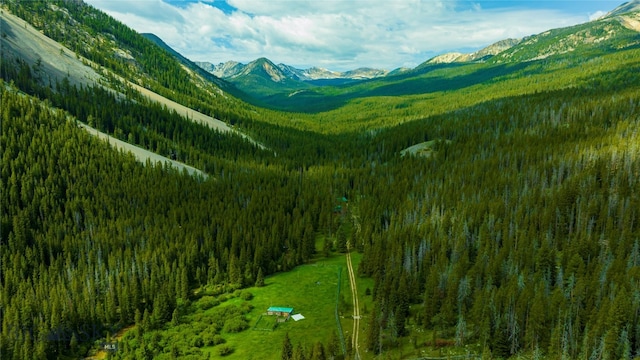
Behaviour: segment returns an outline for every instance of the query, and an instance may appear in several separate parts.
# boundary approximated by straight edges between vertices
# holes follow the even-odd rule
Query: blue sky
[[[84,0],[89,4],[106,12],[139,32],[150,32],[157,35],[176,50],[192,60],[216,63],[232,60],[246,63],[261,57],[301,68],[316,66],[338,71],[369,67],[391,70],[398,67],[413,67],[434,56],[449,52],[472,52],[502,39],[523,37],[551,29],[586,22],[612,10],[624,2],[616,0],[591,1],[587,0],[508,1],[422,0],[215,0]]]

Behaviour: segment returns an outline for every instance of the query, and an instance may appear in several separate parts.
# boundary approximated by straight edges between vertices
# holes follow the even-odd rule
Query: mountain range
[[[245,92],[260,99],[284,92],[290,93],[319,86],[333,85],[334,86],[383,78],[418,71],[426,66],[437,64],[466,63],[482,62],[520,43],[521,39],[505,39],[471,54],[449,53],[437,56],[426,61],[414,69],[406,68],[400,68],[390,71],[382,69],[360,68],[343,72],[339,72],[317,67],[302,69],[281,63],[277,64],[266,58],[260,58],[246,64],[235,61],[229,61],[215,65],[209,62],[195,62],[196,65],[219,78],[226,80]],[[160,40],[154,35],[145,34],[148,38]]]
[[[425,61],[414,68],[400,68],[392,70],[361,68],[343,72],[339,72],[317,67],[301,69],[285,64],[277,64],[266,58],[260,58],[246,64],[235,61],[229,61],[217,64],[206,62],[195,62],[196,65],[219,78],[224,79],[252,97],[273,104],[274,97],[279,99],[279,93],[287,96],[304,91],[312,91],[318,87],[328,85],[339,86],[366,81],[390,81],[397,76],[408,77],[417,76],[438,67],[478,64],[508,64],[528,62],[544,59],[552,55],[578,52],[596,45],[600,48],[608,47],[612,49],[616,48],[616,34],[625,29],[635,32],[640,31],[640,19],[638,15],[640,3],[636,0],[621,5],[599,19],[567,28],[553,29],[537,34],[518,39],[504,39],[472,53],[461,53],[455,52],[438,55]]]
[[[271,93],[270,89],[285,90],[297,90],[307,88],[307,85],[340,85],[356,81],[369,80],[406,73],[416,69],[404,68],[398,68],[390,71],[382,69],[366,68],[359,68],[343,72],[334,71],[318,67],[313,67],[305,69],[301,69],[282,63],[277,64],[264,57],[245,64],[235,61],[229,61],[217,64],[213,64],[209,62],[195,62],[199,67],[216,76],[232,83],[244,90],[252,94]],[[491,45],[476,52],[467,54],[459,53],[447,53],[432,58],[421,64],[462,63],[478,62],[487,60],[493,56],[518,44],[522,39],[506,39]],[[260,92],[257,88],[267,87]],[[151,38],[158,38],[153,35],[147,34]],[[258,82],[257,78],[263,79]]]
[[[196,62],[196,64],[211,73],[221,78],[231,80],[238,77],[245,76],[257,68],[262,67],[269,70],[274,82],[280,82],[285,77],[299,81],[307,81],[335,79],[362,80],[385,76],[390,72],[386,70],[367,68],[360,68],[343,72],[339,72],[317,67],[313,67],[306,69],[301,69],[285,64],[276,64],[266,58],[259,58],[247,64],[240,63],[235,61],[228,61],[223,63],[215,64],[207,62]]]

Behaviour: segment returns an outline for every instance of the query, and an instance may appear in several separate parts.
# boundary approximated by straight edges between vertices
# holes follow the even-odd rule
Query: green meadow
[[[293,345],[301,344],[308,347],[319,341],[327,343],[333,333],[337,333],[338,329],[335,314],[339,279],[341,293],[345,294],[345,299],[351,300],[344,255],[335,255],[326,259],[320,259],[312,263],[299,266],[288,272],[281,273],[265,278],[265,287],[254,287],[245,289],[255,295],[250,302],[253,308],[246,316],[251,328],[239,333],[221,335],[227,340],[227,345],[234,349],[232,354],[224,358],[233,359],[279,359],[285,334],[288,333]],[[301,314],[306,318],[297,322],[291,319],[282,323],[276,323],[276,317],[264,315],[269,306],[279,306],[292,307],[295,314]],[[239,298],[234,298],[221,306],[240,304],[243,300]],[[213,358],[220,355],[212,348]],[[275,324],[273,331],[265,330]],[[259,319],[258,327],[254,328]]]

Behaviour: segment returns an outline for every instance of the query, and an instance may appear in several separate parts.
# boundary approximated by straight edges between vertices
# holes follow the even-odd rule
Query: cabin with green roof
[[[288,307],[284,307],[272,306],[267,309],[267,315],[281,316],[282,317],[288,318],[292,315],[293,311],[293,308]]]

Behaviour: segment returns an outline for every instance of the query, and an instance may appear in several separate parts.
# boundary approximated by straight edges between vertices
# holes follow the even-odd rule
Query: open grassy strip
[[[367,353],[366,346],[366,340],[367,328],[373,306],[373,296],[371,296],[374,284],[374,282],[372,278],[358,276],[358,266],[362,259],[362,254],[357,252],[351,252],[351,259],[355,275],[360,313],[360,320],[358,344],[360,356],[363,359],[372,358],[372,355]],[[353,353],[354,349],[352,349],[350,344],[354,319],[351,315],[353,314],[352,303],[353,303],[352,292],[347,288],[345,303],[350,306],[348,310],[342,318],[343,327],[347,330],[345,337],[349,343],[350,349],[350,353]]]
[[[359,351],[359,345],[358,340],[359,334],[360,312],[358,291],[352,264],[350,251],[346,253],[347,266],[352,300],[352,308],[353,312],[352,315],[353,323],[351,343],[352,349],[351,349],[355,357],[359,359],[360,358]]]

